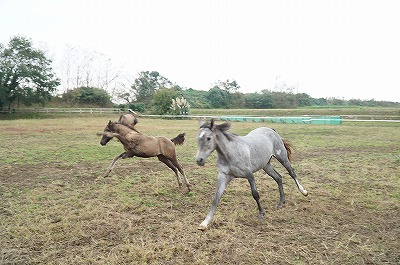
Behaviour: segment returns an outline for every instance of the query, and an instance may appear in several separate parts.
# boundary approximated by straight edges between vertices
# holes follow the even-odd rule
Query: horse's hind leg
[[[265,212],[261,205],[259,201],[259,194],[257,190],[255,181],[254,177],[252,173],[248,173],[247,178],[249,182],[251,189],[252,195],[257,204],[259,212],[259,220],[262,220],[263,217]]]
[[[268,163],[266,167],[262,169],[266,172],[266,173],[274,179],[278,185],[280,196],[280,200],[276,207],[277,207],[277,209],[281,208],[285,203],[285,199],[284,194],[282,182],[282,176],[274,169],[270,163]]]
[[[297,186],[299,191],[305,196],[309,195],[308,194],[308,193],[302,186],[299,182],[292,166],[288,158],[286,157],[276,156],[277,160],[286,168],[289,174],[294,180]]]
[[[110,173],[114,167],[117,161],[122,158],[125,158],[126,153],[125,152],[116,157],[114,159],[108,168],[104,176],[104,177],[108,177]]]
[[[165,156],[163,155],[167,160],[172,163],[174,167],[176,167],[183,176],[185,181],[185,183],[189,192],[190,192],[190,189],[191,185],[188,180],[186,175],[182,167],[179,163],[177,159],[175,151],[174,151]]]
[[[178,170],[172,162],[163,155],[157,155],[158,159],[165,164],[171,169],[173,170],[177,178],[178,183],[179,187],[182,187],[182,180],[178,173]]]
[[[185,183],[189,192],[190,192],[190,189],[191,185],[188,180],[186,174],[185,174],[183,169],[181,165],[179,163],[175,157],[174,159],[170,160],[173,164],[179,171],[183,176],[185,181]]]

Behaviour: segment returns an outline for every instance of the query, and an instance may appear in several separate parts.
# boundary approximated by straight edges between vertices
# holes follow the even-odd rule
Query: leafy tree
[[[191,88],[184,90],[181,91],[182,95],[188,102],[193,108],[210,108],[210,106],[208,102],[206,97],[208,92],[206,91],[199,90],[195,90]]]
[[[179,91],[175,88],[159,88],[155,93],[153,97],[153,105],[154,113],[157,114],[161,115],[166,114],[171,112],[171,108],[170,110],[172,100],[180,95]]]
[[[228,79],[225,81],[218,80],[215,84],[215,86],[219,87],[221,89],[226,91],[230,94],[238,92],[240,87],[236,81],[234,80],[230,80]]]
[[[272,108],[273,104],[272,103],[272,98],[271,94],[267,93],[250,93],[245,95],[245,105],[247,108],[262,109],[268,109]]]
[[[303,107],[312,105],[312,99],[308,94],[304,93],[297,93],[299,94],[295,94],[295,98],[297,103],[297,107]]]
[[[244,99],[243,94],[239,93],[239,89],[240,87],[235,80],[229,80],[224,81],[218,80],[210,91],[211,95],[208,95],[208,99],[211,100],[211,105],[215,107],[224,108],[230,108],[231,106],[238,107],[242,107],[244,104]],[[217,98],[212,98],[213,96],[217,96]]]
[[[131,87],[136,98],[136,101],[146,103],[150,102],[157,89],[164,87],[171,87],[172,83],[166,78],[162,76],[156,71],[148,72],[150,71],[143,71],[139,73],[139,77],[135,79],[134,83]]]
[[[344,99],[332,98],[328,98],[328,104],[333,105],[340,106],[344,106],[346,102],[345,101]]]
[[[107,107],[112,105],[111,98],[110,100],[110,95],[103,89],[91,87],[81,87],[74,89],[67,92],[63,94],[62,98],[73,104],[85,105],[95,105],[101,107]]]
[[[132,110],[140,112],[144,112],[146,109],[144,103],[132,103],[127,106]]]
[[[229,94],[227,91],[221,89],[217,86],[215,86],[209,90],[207,95],[206,97],[209,102],[211,107],[214,108],[228,108],[229,106],[230,101]]]
[[[235,92],[237,93],[230,94],[229,98],[230,102],[229,101],[229,106],[235,108],[243,108],[245,105],[245,94],[239,92]]]
[[[349,105],[352,106],[361,106],[365,105],[365,102],[359,99],[350,99],[348,102]]]
[[[272,108],[276,108],[274,109],[281,108],[287,109],[292,108],[296,108],[297,104],[296,97],[296,95],[291,92],[276,91],[262,90],[262,93],[270,96],[271,98],[272,104]]]
[[[44,104],[51,99],[51,92],[55,91],[56,87],[60,84],[59,80],[55,76],[51,67],[51,61],[46,57],[44,52],[31,46],[32,42],[28,39],[23,37],[13,37],[10,41],[7,48],[0,44],[0,109],[3,110],[5,106],[11,111],[11,106],[15,101],[24,103],[26,105],[30,105],[34,103]]]

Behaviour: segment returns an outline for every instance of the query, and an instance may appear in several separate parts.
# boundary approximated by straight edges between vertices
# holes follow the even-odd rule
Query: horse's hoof
[[[299,184],[299,188],[298,186],[300,192],[305,196],[309,195],[308,194],[307,190],[305,189],[300,185]]]
[[[258,219],[259,221],[263,221],[264,217],[264,213],[258,215]]]
[[[285,202],[284,200],[283,202],[279,202],[276,206],[277,211],[278,210],[282,208],[284,206]]]
[[[207,226],[202,224],[200,224],[197,229],[201,231],[205,231],[207,228]]]
[[[105,174],[104,173],[104,178],[109,177],[109,175],[111,171],[112,170],[107,170]]]
[[[201,224],[198,226],[198,230],[199,230],[203,231],[207,229],[208,223],[206,218],[205,220],[203,220]]]

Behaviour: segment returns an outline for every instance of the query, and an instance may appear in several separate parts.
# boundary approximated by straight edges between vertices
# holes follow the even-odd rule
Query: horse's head
[[[203,166],[205,163],[207,157],[215,150],[217,146],[216,137],[214,131],[215,127],[214,124],[214,120],[212,119],[210,123],[207,122],[200,126],[200,129],[197,138],[198,143],[198,147],[196,155],[196,161],[198,165]]]
[[[113,125],[116,123],[111,122],[111,119],[105,128],[103,132],[102,137],[100,143],[103,146],[107,144],[113,137]]]

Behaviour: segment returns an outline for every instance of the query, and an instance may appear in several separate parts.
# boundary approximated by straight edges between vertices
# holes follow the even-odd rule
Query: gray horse
[[[205,230],[212,219],[216,208],[224,191],[229,183],[234,178],[246,178],[250,184],[252,195],[257,204],[259,212],[259,219],[262,219],[265,213],[259,201],[259,197],[253,173],[262,169],[277,182],[279,188],[280,198],[277,208],[281,208],[285,201],[282,183],[282,177],[271,165],[271,158],[274,157],[285,167],[297,185],[299,191],[305,196],[308,194],[298,181],[290,162],[291,147],[287,142],[283,141],[276,131],[270,128],[263,127],[255,129],[245,136],[239,136],[229,132],[230,126],[229,122],[216,125],[212,119],[211,122],[201,125],[197,138],[198,142],[198,148],[196,158],[197,164],[201,166],[205,164],[206,158],[215,150],[217,150],[218,156],[218,176],[217,189],[209,213],[197,229],[201,230]]]

